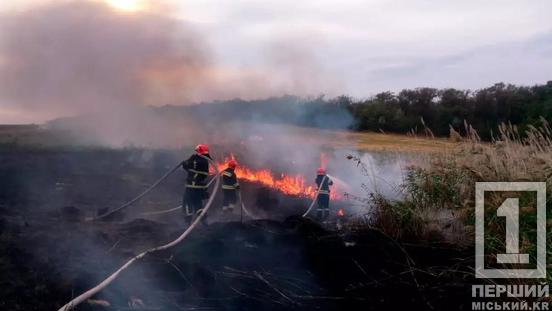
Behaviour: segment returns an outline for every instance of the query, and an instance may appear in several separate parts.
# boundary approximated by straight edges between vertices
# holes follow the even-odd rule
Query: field
[[[298,134],[294,137],[300,141],[337,149],[353,149],[363,151],[417,152],[440,152],[452,148],[457,145],[449,140],[441,138],[433,138],[415,137],[404,135],[367,132],[350,132],[338,130],[323,130],[311,128],[305,128],[293,126],[286,126],[286,129]],[[9,146],[23,146],[38,147],[80,145],[79,139],[69,131],[45,129],[44,127],[36,125],[0,125],[0,145]]]
[[[445,139],[439,138],[432,138],[412,137],[404,135],[392,134],[370,133],[336,133],[337,138],[342,137],[351,142],[353,146],[360,150],[369,151],[382,151],[405,152],[412,152],[416,153],[425,152],[441,152],[454,147],[458,145]]]
[[[312,219],[299,217],[311,200],[283,195],[254,183],[242,184],[245,202],[257,219],[246,217],[242,224],[238,211],[231,217],[220,215],[220,198],[209,215],[210,227],[196,229],[188,240],[171,250],[157,253],[135,264],[110,286],[80,306],[79,310],[133,309],[160,310],[313,310],[350,309],[377,310],[384,308],[444,309],[453,301],[458,310],[466,307],[470,281],[468,274],[472,251],[442,242],[428,242],[408,239],[398,242],[379,229],[361,225],[337,226],[346,222],[364,219],[351,215],[339,220],[334,213],[327,223],[320,224]],[[94,286],[120,266],[127,259],[146,249],[172,240],[183,231],[182,212],[155,216],[142,213],[172,208],[179,203],[184,174],[179,173],[134,206],[106,221],[88,222],[86,218],[123,203],[142,191],[181,157],[179,150],[164,149],[77,147],[68,145],[70,135],[61,138],[46,130],[35,127],[2,127],[3,139],[0,170],[0,219],[2,228],[0,242],[0,271],[3,290],[0,299],[0,308],[14,310],[55,310],[75,296]],[[376,151],[439,151],[451,144],[441,140],[429,140],[382,134],[355,134],[294,128],[309,145]],[[345,209],[357,203],[344,200],[334,204]]]
[[[552,51],[552,1],[504,1],[498,2],[466,1],[326,1],[29,0],[1,2],[0,9],[0,311],[203,311],[550,310],[551,259],[552,191],[552,65],[549,56]]]

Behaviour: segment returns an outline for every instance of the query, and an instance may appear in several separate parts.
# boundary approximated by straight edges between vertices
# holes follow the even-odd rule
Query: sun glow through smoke
[[[123,11],[126,12],[134,12],[139,11],[145,9],[145,5],[143,1],[141,0],[105,0],[105,2],[113,8],[117,10]]]

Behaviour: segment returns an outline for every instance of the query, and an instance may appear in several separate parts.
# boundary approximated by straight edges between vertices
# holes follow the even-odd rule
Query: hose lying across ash
[[[144,191],[141,194],[129,201],[117,208],[107,212],[101,215],[95,216],[97,217],[88,218],[87,221],[92,221],[99,220],[103,218],[107,217],[119,211],[120,211],[136,202],[152,190],[173,173],[181,166],[183,162],[180,162],[173,168],[160,178]]]
[[[141,215],[148,216],[154,215],[158,215],[170,213],[182,209],[182,205],[179,205],[179,206],[169,209],[158,211],[145,212],[141,213]]]
[[[166,214],[174,212],[182,209],[182,205],[179,205],[179,206],[172,208],[164,210],[156,211],[145,212],[141,213],[141,215],[146,216],[152,216]],[[256,218],[252,213],[247,210],[241,198],[241,191],[240,193],[240,199],[239,199],[241,206],[242,211],[246,214],[246,216],[252,219],[256,219]],[[215,181],[215,178],[212,178],[206,187],[209,188],[211,184]]]
[[[241,212],[240,217],[242,222],[243,220],[243,214],[244,212],[246,216],[254,220],[256,217],[246,209],[245,205],[242,198],[241,191],[240,189],[238,193],[239,197],[239,199],[241,210]]]
[[[112,274],[96,286],[92,288],[70,301],[59,309],[57,311],[67,311],[72,309],[84,301],[90,298],[105,288],[118,277],[120,273],[121,273],[133,263],[138,260],[143,258],[147,255],[155,252],[168,249],[180,243],[191,233],[207,212],[211,206],[213,202],[220,184],[220,175],[216,164],[214,161],[207,157],[200,155],[203,158],[208,160],[213,166],[216,172],[215,179],[215,189],[211,194],[205,206],[194,221],[178,238],[171,242],[145,251],[127,261],[127,262]],[[175,170],[174,169],[169,173],[168,173],[155,184],[157,184]]]
[[[182,209],[182,205],[179,205],[179,206],[172,208],[164,210],[158,211],[144,212],[140,214],[146,216],[155,215],[159,215],[169,213]],[[213,177],[206,186],[208,189],[215,180],[215,177]]]

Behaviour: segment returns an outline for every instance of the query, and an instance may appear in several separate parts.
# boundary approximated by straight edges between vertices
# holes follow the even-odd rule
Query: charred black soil
[[[302,213],[303,200],[281,197],[258,190],[249,190],[249,201],[254,203],[258,191],[262,193],[254,212],[274,215],[273,220],[248,220],[241,224],[237,215],[229,221],[221,221],[215,204],[210,226],[198,228],[180,245],[168,251],[151,255],[133,265],[116,281],[91,301],[78,306],[79,310],[228,310],[318,310],[469,309],[472,250],[425,242],[397,242],[377,231],[367,229],[359,231],[338,231],[332,223],[321,226],[313,221],[294,216]],[[171,178],[158,190],[134,208],[129,209],[126,216],[106,222],[83,222],[85,216],[95,214],[99,209],[116,206],[135,195],[177,161],[177,156],[169,152],[94,150],[70,151],[41,151],[3,152],[0,167],[0,283],[0,310],[55,310],[75,296],[94,286],[115,270],[130,257],[146,249],[172,240],[185,229],[179,212],[162,217],[145,219],[138,212],[142,210],[157,210],[178,205],[183,176]]]

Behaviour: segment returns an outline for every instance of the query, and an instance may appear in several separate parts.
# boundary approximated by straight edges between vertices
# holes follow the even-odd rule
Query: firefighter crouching
[[[333,185],[333,181],[327,176],[324,168],[319,168],[317,171],[317,176],[315,180],[317,187],[318,194],[317,201],[317,216],[318,220],[322,221],[327,219],[329,215],[330,190],[329,186]]]
[[[223,202],[222,209],[224,213],[229,214],[233,212],[237,202],[237,192],[240,188],[235,171],[236,166],[237,168],[237,161],[233,160],[230,160],[226,169],[221,172],[222,178]]]
[[[201,144],[196,146],[194,154],[182,164],[183,169],[188,173],[186,181],[185,192],[183,196],[182,206],[185,214],[186,223],[190,225],[194,217],[201,213],[203,206],[203,201],[208,197],[207,186],[206,182],[209,175],[209,161],[201,156],[200,155],[210,158],[208,145]],[[205,215],[202,220],[203,225],[208,225]]]

